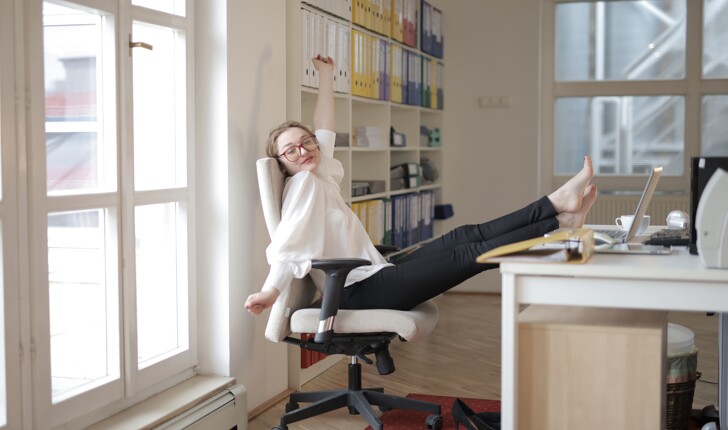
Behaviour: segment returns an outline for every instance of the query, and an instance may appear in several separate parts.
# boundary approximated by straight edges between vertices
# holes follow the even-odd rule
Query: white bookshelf
[[[341,186],[342,195],[347,203],[378,199],[427,190],[433,190],[436,204],[443,203],[444,158],[447,146],[443,128],[443,110],[434,109],[388,101],[378,100],[352,95],[350,88],[348,93],[335,93],[336,134],[349,134],[348,146],[336,146],[334,156],[342,163],[345,173]],[[299,0],[286,1],[287,9],[286,29],[287,119],[299,120],[310,127],[313,123],[313,113],[318,93],[317,89],[302,85],[303,50],[302,43],[303,34],[302,9],[323,15],[348,28],[349,34],[354,30],[373,36],[443,64],[445,59],[437,58],[385,36],[351,22],[351,18],[347,19],[333,15]],[[392,190],[390,180],[390,167],[402,163],[419,163],[422,157],[427,157],[440,174],[433,183],[424,183],[416,188]],[[354,147],[354,127],[371,126],[380,128],[385,135],[387,147],[382,148]],[[386,182],[384,192],[351,197],[352,182],[359,180],[378,180]],[[431,129],[436,128],[440,129],[440,147],[421,146],[420,131],[421,125]],[[406,136],[406,147],[389,147],[389,136],[390,126]],[[307,370],[300,376],[305,380],[321,371],[321,366],[328,367],[338,360],[331,358],[316,364],[316,370]],[[442,234],[441,227],[435,221],[434,236]],[[290,354],[293,365],[298,359],[298,354]],[[351,57],[351,38],[349,48],[349,60]],[[334,63],[340,60],[334,57]]]
[[[424,190],[434,190],[436,203],[443,203],[442,184],[444,176],[443,165],[446,143],[442,125],[443,110],[372,99],[349,94],[335,93],[336,129],[337,134],[349,134],[349,147],[336,147],[335,157],[341,161],[346,173],[341,185],[343,198],[348,202],[382,198]],[[302,85],[301,70],[303,60],[301,42],[303,31],[301,21],[301,10],[305,9],[328,17],[349,26],[349,32],[354,29],[379,38],[444,64],[444,60],[433,57],[415,48],[410,47],[339,17],[300,1],[287,1],[287,117],[311,126],[317,94],[317,89]],[[439,173],[437,180],[432,183],[423,183],[422,187],[391,191],[389,168],[394,165],[407,162],[415,162],[419,164],[422,157],[428,158]],[[373,126],[381,128],[388,140],[390,126],[407,137],[406,147],[362,148],[354,146],[354,127]],[[351,198],[351,183],[357,180],[385,180],[385,192]],[[439,128],[441,147],[420,146],[420,130],[421,125],[430,129]]]

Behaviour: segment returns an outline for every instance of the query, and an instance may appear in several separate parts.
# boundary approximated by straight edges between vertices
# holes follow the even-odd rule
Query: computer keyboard
[[[681,228],[677,229],[673,228],[665,228],[651,234],[650,238],[643,243],[651,245],[674,246],[686,246],[690,244],[689,228]]]

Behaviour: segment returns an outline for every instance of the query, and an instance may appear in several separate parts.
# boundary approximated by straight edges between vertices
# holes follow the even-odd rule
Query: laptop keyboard
[[[623,230],[613,229],[597,229],[595,231],[609,236],[614,239],[618,242],[621,242],[625,240],[627,236],[628,232]]]
[[[666,228],[651,234],[650,238],[643,243],[651,245],[674,246],[686,246],[690,244],[689,228],[674,229]]]

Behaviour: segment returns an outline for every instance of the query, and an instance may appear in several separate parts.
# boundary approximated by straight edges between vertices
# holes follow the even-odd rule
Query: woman
[[[589,183],[593,175],[591,160],[585,156],[583,169],[556,191],[515,212],[482,224],[462,226],[423,246],[394,264],[388,263],[375,248],[360,221],[342,199],[339,186],[344,174],[341,163],[333,158],[334,142],[333,59],[319,55],[311,60],[320,74],[320,85],[314,116],[315,134],[298,122],[286,122],[271,132],[267,144],[268,155],[276,158],[287,176],[283,199],[282,219],[267,250],[267,258],[271,268],[262,290],[248,297],[244,308],[256,315],[271,306],[292,280],[309,274],[320,289],[324,284],[324,274],[317,270],[311,271],[311,260],[331,258],[363,258],[371,261],[372,265],[359,267],[351,271],[347,278],[340,305],[340,309],[388,309],[407,310],[452,288],[469,278],[496,265],[476,263],[476,256],[496,247],[540,236],[559,227],[581,227],[596,198],[596,187]]]

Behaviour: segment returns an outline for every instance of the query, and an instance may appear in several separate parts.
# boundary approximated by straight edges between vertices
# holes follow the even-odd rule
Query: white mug
[[[615,224],[621,228],[622,230],[627,231],[630,229],[634,219],[634,215],[623,215],[615,219]],[[650,215],[644,215],[638,229],[637,234],[644,233],[650,224]]]

